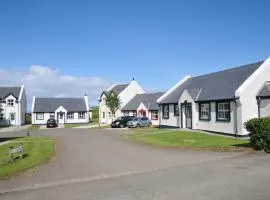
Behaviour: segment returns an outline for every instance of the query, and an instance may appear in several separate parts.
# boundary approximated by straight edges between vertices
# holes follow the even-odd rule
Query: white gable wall
[[[135,81],[131,81],[130,83],[118,96],[120,100],[121,104],[121,108],[131,100],[135,95],[144,93],[144,91],[139,84]],[[105,101],[106,96],[104,94],[101,96],[101,100],[99,106],[99,119],[100,123],[106,124],[110,124],[112,120],[112,114],[109,114],[110,112],[109,108],[106,106]],[[121,109],[120,109],[116,111],[114,119],[118,117],[122,116],[122,114]],[[103,113],[105,113],[105,117],[103,119]],[[112,87],[108,88],[111,89]]]
[[[238,88],[235,94],[235,96],[240,98],[239,100],[241,103],[241,108],[239,109],[241,112],[237,114],[240,115],[238,125],[239,129],[239,133],[237,134],[244,135],[248,134],[247,130],[244,127],[244,123],[250,119],[258,117],[258,108],[257,103],[256,96],[260,89],[263,85],[265,81],[269,81],[270,79],[270,58],[268,58],[247,80]]]

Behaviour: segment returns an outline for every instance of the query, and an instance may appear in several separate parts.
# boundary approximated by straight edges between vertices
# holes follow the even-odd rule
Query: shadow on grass
[[[3,142],[10,140],[18,139],[19,138],[24,138],[22,137],[0,137],[0,143]]]
[[[249,148],[253,148],[251,144],[249,143],[245,143],[243,144],[235,144],[231,146],[236,147]]]

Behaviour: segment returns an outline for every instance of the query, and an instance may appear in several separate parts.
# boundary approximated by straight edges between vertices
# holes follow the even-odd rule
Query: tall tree
[[[105,100],[106,104],[106,105],[109,109],[112,114],[111,117],[112,115],[112,119],[113,121],[113,116],[118,109],[120,109],[121,103],[119,97],[112,91],[108,93]]]

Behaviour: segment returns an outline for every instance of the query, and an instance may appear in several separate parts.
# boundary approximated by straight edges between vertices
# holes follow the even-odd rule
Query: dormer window
[[[7,102],[7,106],[14,106],[14,99],[8,99]]]

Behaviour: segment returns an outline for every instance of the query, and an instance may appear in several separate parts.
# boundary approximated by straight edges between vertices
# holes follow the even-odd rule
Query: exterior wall
[[[145,110],[146,112],[146,117],[148,117],[151,121],[153,126],[159,126],[159,119],[155,120],[152,120],[152,116],[150,115],[152,115],[152,111],[147,109],[147,107],[142,103],[138,106],[137,111],[137,116],[143,117],[142,116],[140,112],[141,110]],[[158,115],[159,117],[159,114]]]
[[[232,100],[230,103],[230,120],[229,122],[217,121],[216,118],[216,102],[210,102],[211,114],[211,120],[209,121],[203,120],[199,120],[199,105],[200,104],[196,103],[195,108],[195,112],[193,112],[195,116],[193,117],[196,118],[195,125],[193,129],[197,129],[209,131],[224,133],[231,134],[235,134],[234,123],[235,125],[235,120],[234,116],[235,110],[235,104]]]
[[[122,116],[121,108],[127,104],[135,95],[144,93],[144,91],[136,81],[131,81],[131,82],[128,87],[123,90],[118,96],[120,100],[121,104],[121,107],[118,111],[116,111],[114,119],[118,117]],[[99,119],[100,123],[105,124],[110,124],[112,121],[112,117],[110,117],[109,113],[110,111],[108,107],[106,106],[105,101],[105,97],[104,93],[101,97],[99,107]],[[103,119],[103,112],[105,112],[105,116]]]
[[[260,117],[270,117],[270,98],[268,99],[261,99],[260,102]]]
[[[174,116],[174,104],[169,104],[169,119],[164,119],[162,115],[163,114],[162,112],[162,108],[163,104],[161,104],[160,107],[160,125],[162,126],[175,127],[179,127],[181,126],[180,121],[180,116]]]
[[[6,97],[5,102],[2,103],[3,112],[5,120],[2,123],[2,125],[12,125],[19,126],[20,124],[21,114],[19,108],[19,103],[16,102],[16,98],[12,95],[8,95],[10,96]],[[7,106],[7,103],[8,99],[13,99],[14,101],[14,106]],[[13,121],[10,120],[10,113],[15,113],[15,120]]]
[[[89,121],[89,114],[87,111],[85,114],[85,119],[78,119],[78,112],[74,112],[74,119],[67,119],[67,114],[65,111],[65,117],[64,115],[65,121],[66,124],[81,123],[88,123]],[[36,118],[36,114],[38,113],[32,113],[32,124],[39,125],[43,125],[47,123],[47,121],[50,117],[50,113],[44,113],[44,119],[42,120],[37,120]],[[55,117],[57,121],[57,112],[55,112]]]
[[[246,129],[244,127],[244,123],[250,119],[258,117],[258,110],[256,96],[260,89],[263,85],[265,82],[270,80],[270,59],[268,58],[247,80],[238,88],[235,94],[236,97],[239,98],[240,104],[239,112],[237,114],[239,115],[238,126],[239,127],[238,132],[239,135],[247,135],[248,133]]]

